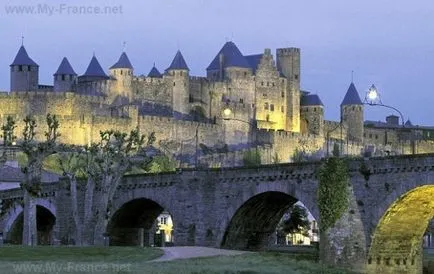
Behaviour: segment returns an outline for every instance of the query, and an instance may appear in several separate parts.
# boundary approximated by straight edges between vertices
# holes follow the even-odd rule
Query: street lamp
[[[388,108],[393,110],[399,113],[401,119],[402,127],[402,128],[406,128],[405,127],[404,117],[401,111],[396,108],[395,107],[383,104],[381,100],[380,95],[377,89],[373,83],[365,95],[365,99],[363,103],[365,105],[374,106],[378,106]],[[402,149],[402,155],[404,152],[404,148],[402,144],[401,151]]]

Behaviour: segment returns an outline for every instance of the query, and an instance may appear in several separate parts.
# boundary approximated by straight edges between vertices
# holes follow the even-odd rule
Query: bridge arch
[[[52,231],[55,224],[56,218],[56,206],[50,199],[37,198],[35,202],[36,206],[37,214],[37,222],[38,240],[38,244],[50,244],[51,242]],[[7,211],[5,214],[6,218],[3,228],[4,236],[6,241],[11,243],[18,244],[22,243],[23,216],[23,208],[21,204],[16,201]]]
[[[270,237],[275,231],[277,225],[285,212],[298,201],[302,202],[315,219],[319,221],[319,211],[315,201],[315,197],[307,193],[300,188],[295,187],[294,184],[287,182],[280,182],[276,183],[267,183],[259,184],[255,190],[251,195],[246,195],[241,199],[237,199],[234,205],[228,208],[225,218],[221,221],[220,232],[218,241],[221,247],[235,249],[259,249],[266,246]]]
[[[154,238],[156,233],[159,234],[159,220],[156,219],[161,215],[169,216],[170,227],[165,226],[167,223],[161,224],[167,228],[167,230],[163,228],[165,232],[165,238],[172,240],[172,234],[168,238],[166,233],[172,233],[172,231],[175,217],[167,200],[161,199],[152,195],[141,195],[133,198],[129,197],[125,197],[116,201],[113,213],[107,226],[107,231],[110,236],[110,245],[134,246],[137,245],[152,245],[157,243],[162,244],[161,242],[166,240]]]
[[[406,192],[395,200],[391,204],[378,222],[374,232],[368,256],[368,263],[367,267],[368,273],[382,273],[386,274],[393,273],[422,273],[423,264],[422,257],[423,259],[422,241],[424,233],[434,215],[434,185],[422,185],[414,188]]]

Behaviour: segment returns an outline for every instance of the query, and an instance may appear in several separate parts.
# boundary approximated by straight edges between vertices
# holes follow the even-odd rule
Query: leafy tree
[[[148,163],[145,167],[145,171],[151,173],[157,173],[164,172],[175,171],[177,163],[176,162],[165,155],[159,155],[155,157],[154,156],[150,163]]]
[[[310,228],[310,222],[308,218],[308,214],[306,208],[296,204],[294,204],[288,211],[290,217],[286,219],[282,219],[278,226],[278,234],[283,235],[290,234],[294,235],[295,234],[301,234],[305,236],[309,236],[308,232]]]
[[[261,163],[261,156],[259,150],[255,149],[256,150],[250,150],[245,152],[243,156],[243,162],[245,166],[250,167],[259,166]]]
[[[305,160],[305,152],[301,150],[298,149],[300,148],[296,148],[294,152],[292,157],[292,161],[295,163],[304,162]]]

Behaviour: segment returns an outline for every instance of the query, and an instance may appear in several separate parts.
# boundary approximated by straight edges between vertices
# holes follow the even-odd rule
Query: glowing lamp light
[[[375,86],[376,85],[372,85],[369,89],[366,96],[367,101],[372,104],[377,102],[379,99],[379,95],[377,90]]]
[[[230,116],[232,112],[230,108],[226,108],[225,110],[224,108],[223,114],[226,116]]]

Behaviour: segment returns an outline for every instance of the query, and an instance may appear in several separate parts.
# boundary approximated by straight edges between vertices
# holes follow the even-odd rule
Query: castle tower
[[[64,57],[56,72],[53,76],[54,76],[54,92],[61,92],[72,91],[74,87],[74,86],[77,82],[77,75],[70,64],[67,58],[65,57]]]
[[[323,135],[324,127],[324,106],[319,96],[315,94],[311,94],[305,93],[307,94],[302,95],[300,100],[301,114],[301,131],[304,133],[314,134],[319,135]]]
[[[39,73],[39,68],[38,64],[33,61],[28,55],[26,50],[22,44],[15,58],[10,66],[10,91],[35,91],[38,89]]]
[[[115,80],[112,85],[110,90],[111,96],[120,96],[132,99],[132,87],[133,67],[126,53],[122,52],[121,56],[120,56],[118,61],[112,66],[111,66],[109,70],[111,78]]]
[[[281,73],[287,80],[286,96],[287,104],[287,109],[286,130],[296,132],[300,132],[300,49],[296,48],[281,48],[277,50],[276,54],[277,60],[277,68]]]
[[[189,113],[189,69],[183,57],[181,52],[178,50],[170,66],[166,70],[168,76],[171,80],[171,84],[173,88],[172,95],[172,105],[174,117],[181,117]]]
[[[89,82],[109,79],[109,78],[104,71],[101,66],[95,55],[94,54],[84,74],[83,75],[78,77],[78,81],[81,82]]]
[[[207,78],[216,81],[221,81],[225,79],[245,78],[251,75],[251,68],[247,60],[243,55],[235,44],[231,41],[224,44],[224,45],[207,68]]]
[[[363,141],[364,123],[364,111],[363,104],[355,87],[354,83],[351,83],[345,96],[341,104],[341,116],[342,122],[346,124],[348,129],[348,139],[350,140],[362,142]]]

